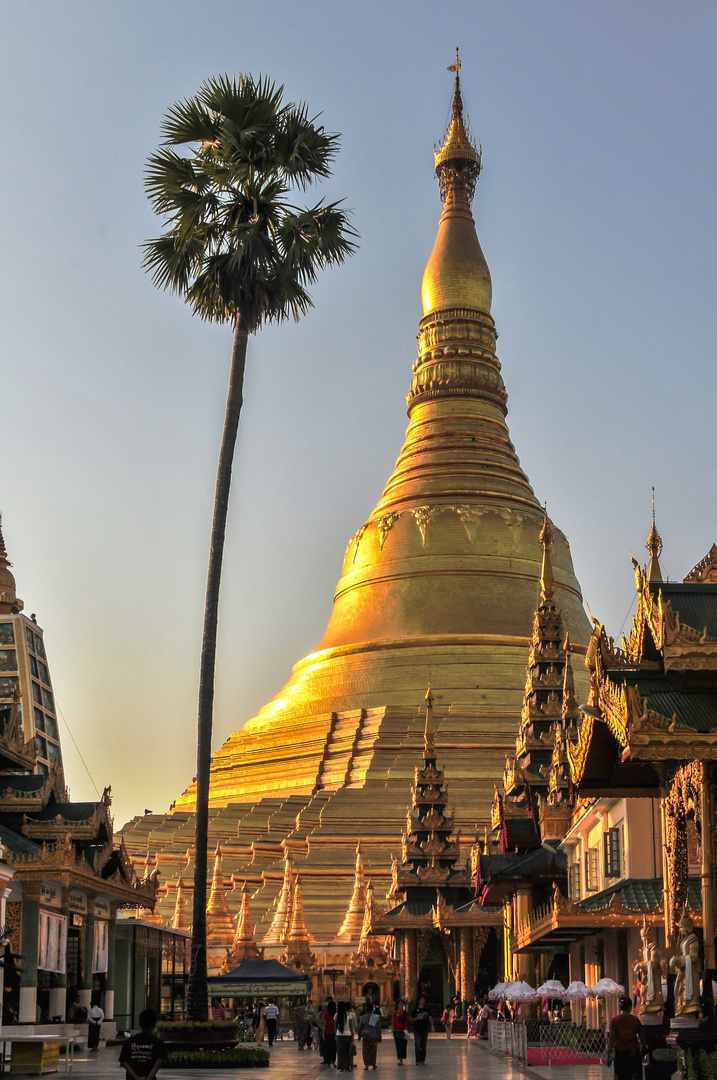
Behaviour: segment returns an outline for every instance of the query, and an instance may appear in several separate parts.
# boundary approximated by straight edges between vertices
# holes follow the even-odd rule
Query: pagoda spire
[[[655,505],[654,494],[655,490],[653,485],[652,490],[652,524],[651,529],[646,541],[646,547],[650,555],[650,561],[648,571],[648,583],[653,584],[662,583],[663,580],[659,560],[663,545],[662,540],[656,527],[655,516]]]
[[[177,883],[175,906],[174,912],[171,923],[172,929],[188,930],[185,911],[184,885],[182,877],[180,876]]]
[[[207,916],[207,944],[216,947],[228,948],[232,944],[234,933],[234,926],[227,902],[222,867],[222,852],[220,844],[216,846],[212,884],[206,910]]]
[[[455,867],[459,857],[459,839],[452,836],[455,815],[447,812],[447,787],[444,782],[444,773],[436,766],[436,752],[432,724],[432,695],[429,688],[427,695],[426,741],[423,768],[416,768],[412,794],[412,804],[407,817],[407,829],[402,838],[402,856],[397,875],[397,885],[401,889],[418,885],[443,885],[455,883],[462,875]]]
[[[248,883],[243,881],[241,904],[237,922],[236,929],[231,949],[227,951],[227,955],[222,967],[224,973],[236,969],[245,959],[257,959],[261,957],[261,952],[257,946],[252,926],[249,903],[249,892]]]
[[[296,874],[293,882],[292,911],[291,925],[286,942],[286,951],[284,955],[284,961],[293,966],[310,966],[316,960],[311,951],[314,940],[306,926],[303,905],[302,893],[299,875]]]
[[[383,966],[387,959],[385,950],[380,945],[377,937],[372,934],[372,927],[374,916],[373,903],[373,885],[370,878],[367,883],[363,917],[359,943],[356,958],[363,966],[368,966],[368,961],[373,959],[375,966]]]
[[[353,943],[360,938],[366,900],[366,888],[364,882],[364,872],[361,847],[361,840],[357,843],[354,885],[352,894],[347,911],[340,929],[335,939],[336,943]]]
[[[291,925],[293,886],[293,870],[291,850],[287,844],[284,853],[284,874],[283,881],[272,922],[262,941],[262,945],[267,946],[285,944]]]

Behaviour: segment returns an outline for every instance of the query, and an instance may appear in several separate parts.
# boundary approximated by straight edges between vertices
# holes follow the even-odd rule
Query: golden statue
[[[642,959],[636,963],[633,968],[638,977],[641,988],[639,1015],[651,1015],[662,1012],[665,1004],[662,992],[662,974],[661,963],[658,950],[656,931],[654,927],[648,927],[644,919],[641,930],[642,952]]]
[[[692,919],[684,914],[679,925],[679,942],[680,953],[669,960],[670,966],[676,970],[675,993],[675,1016],[701,1018],[702,1014],[700,1002],[700,982],[702,970],[699,941],[695,933]]]

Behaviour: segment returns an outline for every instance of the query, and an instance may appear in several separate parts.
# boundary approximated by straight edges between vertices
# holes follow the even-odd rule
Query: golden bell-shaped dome
[[[451,122],[444,142],[435,155],[435,168],[440,184],[444,207],[435,244],[424,273],[422,285],[423,316],[442,310],[465,309],[477,310],[489,314],[491,309],[492,287],[490,273],[477,236],[471,206],[476,182],[481,169],[481,154],[472,143],[465,126],[459,76],[457,72],[453,101]]]
[[[490,278],[469,207],[480,168],[480,154],[471,144],[463,122],[459,80],[455,82],[452,124],[435,163],[444,205],[436,242],[424,279],[424,307],[408,398],[409,426],[396,465],[377,503],[348,543],[329,621],[316,651],[298,661],[286,686],[212,756],[211,800],[216,805],[344,787],[359,808],[340,820],[361,835],[362,813],[376,814],[368,795],[362,804],[359,789],[376,778],[385,786],[387,773],[402,783],[399,805],[404,806],[406,780],[414,774],[411,753],[403,750],[407,730],[422,735],[415,726],[428,679],[440,697],[446,766],[455,770],[459,806],[465,823],[489,818],[493,784],[501,779],[520,715],[536,603],[541,590],[549,591],[569,624],[577,651],[588,642],[590,631],[567,540],[557,527],[551,527],[516,454],[506,422],[507,395],[496,350],[497,331],[490,313]],[[177,811],[194,806],[193,786],[176,801]],[[550,530],[553,538],[548,557],[543,547]],[[381,799],[390,806],[392,797],[382,786]]]

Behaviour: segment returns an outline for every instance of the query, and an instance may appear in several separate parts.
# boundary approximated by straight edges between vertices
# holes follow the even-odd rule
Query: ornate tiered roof
[[[502,791],[495,790],[492,822],[503,852],[529,848],[548,838],[559,839],[567,828],[572,791],[569,772],[567,745],[576,743],[580,713],[575,698],[570,639],[554,595],[554,580],[552,564],[553,529],[546,512],[539,538],[543,549],[539,601],[535,612],[521,715],[514,756],[506,759]]]
[[[467,877],[466,870],[457,868],[460,852],[458,838],[453,838],[454,815],[447,812],[448,794],[443,771],[437,768],[433,723],[433,696],[429,685],[426,695],[426,716],[424,737],[423,768],[415,768],[415,778],[412,787],[412,803],[407,818],[407,829],[402,838],[402,854],[397,880],[399,890],[422,885],[440,886],[465,885]]]

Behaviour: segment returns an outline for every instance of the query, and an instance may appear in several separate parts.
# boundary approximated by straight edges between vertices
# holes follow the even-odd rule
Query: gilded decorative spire
[[[215,859],[212,884],[206,910],[207,914],[207,945],[215,947],[220,947],[225,949],[231,946],[234,935],[234,926],[227,902],[222,869],[222,854],[221,847],[218,843],[215,853]]]
[[[540,583],[541,589],[541,600],[545,601],[553,599],[553,586],[554,582],[551,556],[550,551],[553,544],[553,530],[547,515],[547,509],[545,509],[543,525],[539,535],[539,539],[543,548],[541,575]]]
[[[663,546],[661,538],[656,528],[655,518],[654,485],[652,488],[652,526],[646,542],[647,549],[650,554],[650,562],[648,572],[648,579],[649,583],[661,583],[663,579],[659,562],[659,558]]]
[[[477,311],[489,316],[492,299],[492,286],[489,270],[477,237],[471,206],[481,168],[481,151],[473,144],[466,127],[460,81],[460,62],[459,58],[449,70],[456,71],[451,120],[444,140],[434,154],[435,170],[444,207],[437,238],[424,274],[422,289],[424,316],[446,309]]]
[[[336,938],[336,943],[353,943],[359,939],[364,916],[364,911],[366,899],[366,891],[364,883],[364,872],[360,839],[356,849],[355,877],[353,891],[345,917]]]
[[[293,885],[293,899],[291,924],[290,929],[286,942],[286,951],[284,955],[284,961],[293,966],[309,966],[316,960],[311,951],[314,940],[309,932],[305,922],[301,886],[299,877],[296,873]]]
[[[171,925],[172,929],[177,929],[186,931],[188,928],[186,918],[185,909],[184,886],[181,875],[177,883],[175,907]]]
[[[461,62],[456,48],[456,63],[447,69],[455,73],[454,93],[452,103],[452,118],[444,142],[440,144],[434,155],[436,173],[439,180],[441,196],[444,201],[459,188],[467,197],[470,204],[474,196],[476,183],[481,170],[481,151],[476,149],[466,129],[464,118],[460,79]]]
[[[247,959],[260,959],[261,953],[256,944],[251,921],[249,902],[249,890],[246,880],[242,888],[242,894],[241,905],[237,921],[236,929],[231,949],[227,949],[227,955],[221,969],[225,973],[233,970]]]
[[[373,960],[375,966],[384,966],[387,958],[385,950],[380,945],[377,937],[372,934],[372,926],[374,914],[373,909],[373,886],[370,880],[367,882],[365,902],[359,945],[355,958],[364,966],[368,966],[368,960]]]
[[[23,602],[17,598],[15,578],[10,569],[12,565],[8,558],[2,527],[2,516],[0,513],[0,614],[17,613],[23,609]]]
[[[424,735],[424,757],[427,761],[430,758],[435,759],[435,749],[433,721],[433,704],[434,698],[431,691],[430,682],[425,696],[426,708],[426,715]]]
[[[402,849],[401,866],[397,873],[397,884],[400,889],[420,884],[441,885],[462,884],[462,871],[455,869],[460,853],[458,837],[453,838],[454,815],[447,812],[448,795],[443,771],[437,768],[432,722],[432,696],[429,689],[427,696],[426,743],[423,768],[416,768],[412,794],[412,804],[407,816],[407,830],[402,836]]]
[[[291,926],[293,882],[293,871],[291,849],[287,845],[284,855],[284,876],[282,885],[273,919],[269,929],[262,940],[262,944],[266,946],[285,944]]]

